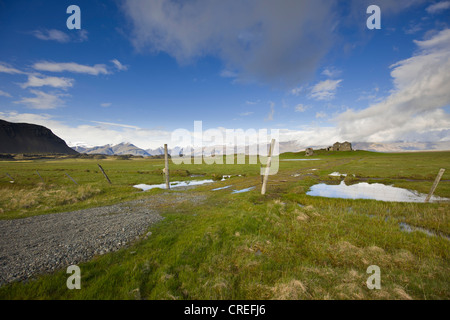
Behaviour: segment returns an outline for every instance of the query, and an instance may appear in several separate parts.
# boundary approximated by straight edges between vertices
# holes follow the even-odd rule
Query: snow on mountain
[[[356,142],[352,143],[353,150],[362,150],[380,152],[400,152],[450,150],[450,141],[444,141],[442,142],[398,142],[382,143]],[[70,147],[80,153],[93,154],[118,155],[124,155],[129,154],[139,156],[159,156],[164,155],[164,147],[144,150],[130,143],[124,143],[114,145],[109,145],[90,147],[81,144],[77,145],[73,145]],[[230,153],[235,154],[237,153],[254,154],[259,152],[255,145],[240,147],[233,147],[229,150],[224,146],[203,147],[202,149],[190,147],[183,148],[178,146],[168,149],[169,155],[182,155],[201,156],[202,154],[207,156],[212,154],[219,155],[225,155]],[[304,151],[308,147],[315,149],[324,148],[328,146],[305,146],[300,144],[296,141],[279,142],[279,153]],[[334,141],[329,144],[334,144]]]

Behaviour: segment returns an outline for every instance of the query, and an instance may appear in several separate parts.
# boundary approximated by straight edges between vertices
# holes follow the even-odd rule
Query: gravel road
[[[0,220],[0,286],[10,282],[29,279],[38,274],[47,273],[89,260],[94,256],[117,250],[133,240],[145,235],[149,226],[163,219],[156,210],[160,206],[171,205],[188,200],[198,202],[202,197],[197,196],[186,193],[166,193],[141,200],[137,200],[109,206],[93,208],[70,212],[43,215],[20,219],[8,220]]]

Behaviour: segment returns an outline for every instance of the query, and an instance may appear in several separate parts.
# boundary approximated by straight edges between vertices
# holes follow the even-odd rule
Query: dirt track
[[[167,192],[144,199],[108,206],[81,210],[77,211],[43,215],[20,219],[0,220],[0,286],[15,281],[28,279],[38,274],[47,273],[89,260],[94,256],[117,250],[147,233],[149,226],[163,219],[158,213],[158,207],[189,201],[197,202],[203,200],[204,197],[186,192],[180,193]]]

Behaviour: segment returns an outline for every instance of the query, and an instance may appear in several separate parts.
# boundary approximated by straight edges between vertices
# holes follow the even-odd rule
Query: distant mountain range
[[[150,156],[151,154],[144,150],[139,148],[132,144],[128,143],[122,143],[115,145],[111,145],[99,146],[88,148],[89,147],[77,146],[71,148],[80,153],[91,154],[117,155],[122,155],[129,154],[139,156],[137,155],[144,156]]]
[[[446,142],[404,142],[378,143],[356,142],[351,144],[354,150],[362,150],[378,152],[395,152],[418,151],[427,151],[450,150],[450,141]],[[164,148],[160,147],[155,149],[142,149],[130,143],[122,143],[115,145],[109,145],[93,147],[73,146],[73,149],[80,153],[93,154],[118,155],[124,155],[129,154],[137,156],[158,156],[164,154]],[[279,153],[304,151],[306,147],[301,145],[296,141],[279,142]],[[167,150],[170,155],[177,154],[190,153],[191,148],[175,147]],[[215,155],[224,155],[226,151],[225,147],[221,146],[215,146]],[[203,152],[211,153],[211,149],[206,150],[206,152],[204,147],[203,150],[194,149],[194,156],[200,156]],[[252,146],[246,146],[245,151],[246,155],[252,150]],[[306,146],[315,149],[325,148],[327,146]],[[232,153],[237,153],[238,148],[233,148]],[[329,144],[332,145],[334,141]]]
[[[363,150],[379,152],[396,152],[419,151],[437,151],[450,150],[450,141],[432,142],[403,142],[380,143],[357,142],[352,144],[354,149],[359,150]]]
[[[124,155],[145,156],[143,157],[152,156],[164,155],[164,148],[160,147],[155,149],[142,149],[138,147],[133,144],[124,142],[116,145],[112,145],[110,144],[102,146],[88,147],[80,145],[72,146],[72,149],[80,153],[91,154],[117,155]],[[183,148],[177,147],[168,150],[168,154],[178,154],[183,151]]]
[[[58,137],[49,129],[43,126],[25,123],[12,123],[4,120],[0,120],[0,153],[13,154],[77,154],[77,152],[68,146],[65,141]]]

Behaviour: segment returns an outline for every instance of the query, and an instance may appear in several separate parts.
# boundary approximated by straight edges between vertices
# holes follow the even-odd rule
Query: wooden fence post
[[[112,184],[109,178],[99,163],[98,166],[103,174],[107,180],[109,184]]]
[[[36,169],[36,172],[42,182],[45,183],[42,177],[38,171]]]
[[[69,174],[65,173],[77,186],[78,184]]]
[[[269,151],[267,163],[265,170],[261,192],[262,195],[264,195],[266,191],[266,189],[269,173],[270,172],[271,160],[273,150],[275,142],[275,139],[272,139]]]
[[[441,168],[436,178],[428,195],[425,200],[425,203],[429,202],[439,182],[445,171],[445,169]]]
[[[165,167],[164,171],[165,175],[165,181],[166,189],[170,189],[169,165],[168,158],[168,151],[167,144],[164,144],[165,162]]]

